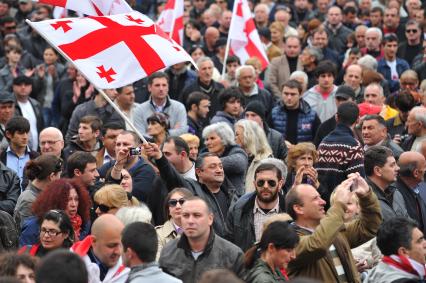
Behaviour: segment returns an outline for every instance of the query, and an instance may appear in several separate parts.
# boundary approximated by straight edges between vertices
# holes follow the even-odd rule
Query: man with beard
[[[260,240],[262,233],[263,224],[270,216],[280,213],[285,212],[285,202],[283,197],[280,193],[282,187],[285,181],[283,177],[283,172],[273,164],[269,163],[265,163],[258,166],[255,173],[254,185],[257,191],[243,195],[229,211],[226,224],[226,233],[225,237],[245,251],[251,247],[256,242]],[[284,171],[284,176],[286,175]]]

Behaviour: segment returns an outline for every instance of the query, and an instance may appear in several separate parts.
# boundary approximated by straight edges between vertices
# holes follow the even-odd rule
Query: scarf
[[[426,270],[424,266],[421,266],[421,268],[419,268],[420,264],[408,258],[409,257],[392,255],[390,256],[384,256],[382,259],[383,262],[393,267],[414,275],[420,277],[418,278],[423,279],[425,275]]]
[[[71,217],[70,218],[71,222],[75,235],[75,241],[78,241],[79,237],[80,239],[80,234],[82,223],[82,217],[77,214]]]

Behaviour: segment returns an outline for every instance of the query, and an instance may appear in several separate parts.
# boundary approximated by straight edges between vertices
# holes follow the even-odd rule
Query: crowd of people
[[[426,8],[420,0],[306,0],[248,0],[257,31],[270,63],[265,70],[257,56],[242,62],[237,56],[225,53],[232,16],[233,0],[185,0],[183,48],[193,57],[196,67],[187,62],[176,64],[131,84],[104,91],[121,112],[116,110],[83,75],[24,22],[26,18],[36,21],[54,18],[53,6],[24,0],[0,0],[0,282],[48,283],[147,282],[229,283],[300,282],[363,282],[367,283],[426,282],[426,99]],[[155,20],[165,7],[165,0],[131,1],[130,6]]]

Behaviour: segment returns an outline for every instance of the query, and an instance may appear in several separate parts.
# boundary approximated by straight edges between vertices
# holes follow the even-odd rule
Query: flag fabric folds
[[[265,51],[258,34],[247,0],[235,0],[234,2],[233,13],[229,33],[229,42],[230,53],[238,56],[243,64],[248,59],[252,57],[257,57],[262,64],[262,69],[266,68],[269,62]]]
[[[79,12],[91,16],[98,16],[111,15],[123,13],[127,13],[132,12],[132,8],[129,6],[125,0],[33,0],[33,1],[51,5],[61,7]]]
[[[138,12],[134,11],[130,13],[99,17],[75,18],[69,18],[58,20],[51,20],[36,22],[26,21],[64,56],[75,64],[78,69],[98,88],[108,89],[120,87],[130,84],[159,70],[180,62],[193,61],[188,53],[180,46],[174,42],[148,17]]]
[[[168,0],[164,8],[157,21],[157,25],[159,25],[177,44],[183,45],[183,41],[184,27],[183,23],[184,5],[184,0]]]

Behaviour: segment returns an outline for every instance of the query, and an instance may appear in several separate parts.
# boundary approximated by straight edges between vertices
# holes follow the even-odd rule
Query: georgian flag
[[[234,2],[233,13],[229,32],[230,48],[230,52],[238,56],[243,64],[248,59],[252,57],[257,57],[262,64],[262,69],[264,69],[268,66],[269,62],[262,44],[260,40],[258,32],[255,26],[254,22],[247,0],[235,0]]]
[[[184,27],[183,23],[184,5],[184,0],[168,0],[164,8],[157,21],[157,25],[161,27],[177,44],[183,45],[183,39]]]
[[[58,20],[49,20],[38,22],[26,21],[33,28],[82,72],[89,81],[99,88],[108,89],[121,87],[132,83],[157,71],[181,62],[193,62],[191,58],[183,48],[174,42],[148,17],[138,12],[134,11],[130,13],[108,16],[80,18],[70,18]]]
[[[63,7],[67,9],[76,11],[91,16],[98,16],[118,14],[123,13],[127,13],[132,11],[132,9],[125,0],[34,0],[32,1],[55,6]]]

